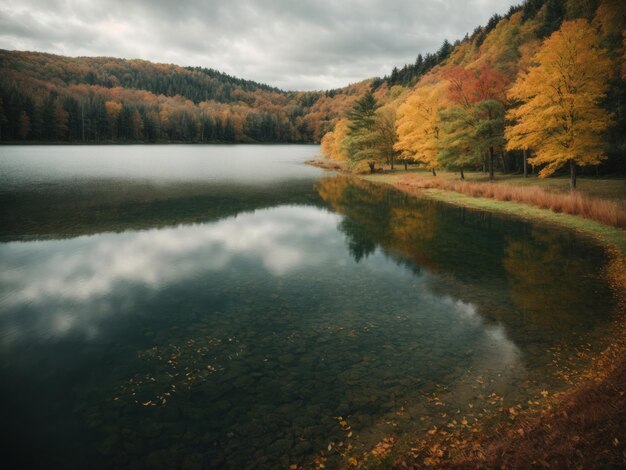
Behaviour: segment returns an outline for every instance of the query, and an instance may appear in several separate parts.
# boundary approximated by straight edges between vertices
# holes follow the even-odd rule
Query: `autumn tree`
[[[335,125],[334,130],[326,133],[322,139],[321,144],[321,149],[322,155],[330,159],[338,161],[347,162],[349,158],[346,146],[344,144],[344,140],[346,139],[348,132],[348,120],[342,117]]]
[[[504,148],[504,106],[506,79],[502,73],[490,64],[486,63],[474,70],[459,67],[451,67],[445,74],[448,84],[448,95],[452,105],[440,113],[443,129],[440,145],[442,161],[446,166],[459,168],[463,179],[463,167],[481,161],[486,154],[490,181],[494,179],[494,160],[496,151]]]
[[[116,139],[118,132],[118,118],[121,111],[122,107],[121,103],[111,100],[105,102],[105,109],[108,120],[110,124],[111,139]]]
[[[438,164],[439,141],[441,126],[439,111],[444,107],[445,93],[445,82],[426,84],[416,89],[398,109],[396,123],[398,140],[394,148],[406,155],[411,155],[414,160],[423,164],[435,174]]]
[[[534,57],[535,66],[530,68],[528,72],[520,76],[509,92],[510,98],[522,104],[509,111],[507,116],[514,124],[506,129],[507,148],[513,150],[533,149],[535,156],[528,161],[534,165],[546,165],[540,172],[541,177],[549,176],[564,165],[569,165],[571,190],[576,188],[576,166],[598,165],[604,158],[602,135],[611,123],[610,115],[597,104],[605,96],[612,67],[599,43],[596,33],[586,20],[564,22],[562,28],[547,39]]]
[[[19,127],[18,134],[19,138],[23,140],[26,139],[30,131],[30,119],[28,115],[25,111],[21,111],[19,118]]]
[[[473,119],[468,109],[459,106],[455,106],[440,111],[440,116],[442,123],[443,136],[440,147],[438,157],[438,163],[444,168],[451,170],[459,170],[461,179],[464,180],[464,169],[477,164],[481,161],[483,156],[472,145],[474,140],[472,123]]]
[[[380,108],[376,112],[376,117],[374,127],[374,145],[379,155],[379,158],[385,159],[393,171],[395,160],[399,152],[394,147],[397,141],[396,125],[396,108],[391,104]]]

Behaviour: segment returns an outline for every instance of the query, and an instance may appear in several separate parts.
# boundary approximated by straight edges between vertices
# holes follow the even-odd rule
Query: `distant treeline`
[[[328,129],[331,121],[352,105],[369,85],[364,83],[329,92],[286,92],[270,86],[233,77],[211,69],[184,67],[143,61],[96,57],[72,58],[43,53],[0,51],[0,141],[54,141],[99,142],[115,141],[254,142],[317,142]]]

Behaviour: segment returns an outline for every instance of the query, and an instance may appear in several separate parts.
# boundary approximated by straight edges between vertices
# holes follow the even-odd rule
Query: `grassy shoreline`
[[[390,186],[406,193],[472,209],[489,211],[574,230],[584,236],[591,237],[604,246],[612,259],[606,270],[607,280],[616,293],[618,314],[604,350],[587,358],[590,365],[579,372],[578,377],[569,388],[545,401],[540,408],[523,410],[512,419],[508,416],[494,429],[485,429],[452,443],[444,433],[439,433],[399,437],[391,436],[360,458],[364,468],[521,468],[529,466],[548,468],[617,468],[626,464],[626,432],[622,426],[626,419],[626,395],[623,390],[626,377],[626,230],[597,222],[580,216],[558,213],[523,203],[473,196],[454,191],[435,188],[420,188],[402,181],[407,172],[354,175],[373,184]],[[314,165],[333,171],[349,173],[345,168],[332,162],[320,162]],[[620,203],[623,180],[618,180],[608,198],[615,197]],[[535,180],[528,183],[546,185],[545,180]],[[606,197],[601,188],[589,188]],[[452,179],[455,175],[446,174],[442,177]],[[516,184],[528,184],[516,180]]]
[[[612,226],[584,217],[537,207],[527,203],[468,195],[452,190],[433,187],[420,187],[406,182],[407,175],[419,181],[433,181],[437,179],[444,182],[456,181],[457,177],[454,173],[440,172],[438,176],[434,177],[422,170],[404,171],[370,174],[355,174],[340,163],[325,159],[314,159],[305,163],[327,170],[349,174],[372,183],[385,185],[415,196],[420,196],[471,209],[490,211],[536,221],[553,224],[576,231],[585,236],[589,236],[608,247],[617,247],[622,254],[626,254],[626,230]],[[580,193],[585,197],[601,196],[608,200],[617,201],[626,210],[626,181],[622,179],[601,180],[599,185],[596,180],[581,179]],[[565,178],[540,179],[533,177],[526,179],[519,177],[499,177],[497,183],[505,186],[518,187],[523,186],[544,188],[555,193],[567,189],[567,182]],[[466,173],[468,181],[481,182],[486,180],[481,173]]]
[[[430,188],[420,189],[402,182],[403,174],[386,174],[362,175],[358,177],[375,184],[387,185],[409,194],[416,195],[471,209],[484,210],[551,224],[577,231],[582,235],[592,237],[606,247],[613,260],[607,274],[608,278],[616,293],[621,314],[615,323],[614,332],[608,340],[608,346],[592,359],[590,367],[580,373],[579,380],[568,389],[552,399],[543,409],[521,413],[517,420],[499,425],[495,429],[467,439],[465,448],[448,448],[446,441],[435,436],[418,436],[404,449],[399,449],[388,456],[387,465],[396,468],[408,468],[425,466],[437,468],[519,468],[529,465],[540,467],[560,467],[611,468],[626,464],[626,434],[620,424],[626,421],[626,397],[622,388],[626,377],[626,294],[626,231],[578,216],[560,213],[522,203],[473,196],[454,191]]]
[[[626,232],[622,229],[605,225],[595,221],[578,216],[554,212],[550,210],[535,207],[528,204],[510,201],[502,201],[489,198],[475,197],[453,191],[432,188],[426,189],[413,188],[397,181],[399,178],[391,178],[387,175],[359,175],[358,177],[375,184],[383,184],[413,195],[419,195],[447,203],[472,209],[485,210],[514,216],[529,220],[535,220],[554,224],[577,231],[582,234],[593,237],[601,243],[618,247],[626,255]]]

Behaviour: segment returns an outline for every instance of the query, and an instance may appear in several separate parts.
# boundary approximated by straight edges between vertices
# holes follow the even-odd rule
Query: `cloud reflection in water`
[[[379,250],[357,265],[348,255],[344,236],[337,228],[342,219],[341,215],[306,206],[282,206],[238,215],[209,224],[191,225],[137,232],[109,233],[63,240],[7,243],[0,246],[0,279],[3,289],[0,311],[2,342],[8,344],[19,339],[47,337],[60,338],[69,333],[83,333],[87,338],[97,336],[101,322],[120,310],[132,311],[139,292],[154,292],[201,277],[204,273],[226,271],[242,261],[276,278],[285,278],[302,269],[306,283],[315,283],[317,270],[337,270],[338,282],[342,276],[362,275],[383,277],[399,285],[413,285],[410,304],[417,321],[425,324],[432,321],[426,311],[436,311],[451,323],[450,329],[441,330],[441,341],[447,344],[457,338],[472,337],[480,343],[471,359],[480,368],[504,370],[519,358],[519,352],[501,327],[484,324],[474,305],[433,293],[429,286],[433,276],[425,271],[420,276],[398,266]],[[35,310],[35,315],[19,315],[24,311]],[[127,290],[140,285],[148,291]]]

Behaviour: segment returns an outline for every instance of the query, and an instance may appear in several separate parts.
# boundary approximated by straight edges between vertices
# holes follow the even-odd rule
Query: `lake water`
[[[327,468],[338,464],[340,454],[355,455],[387,436],[439,425],[443,414],[457,410],[472,423],[481,418],[474,409],[522,403],[566,386],[562,361],[583,347],[598,345],[615,314],[615,298],[604,275],[608,257],[601,248],[569,231],[441,204],[318,170],[302,163],[319,152],[316,146],[56,146],[0,147],[0,408],[5,432],[3,461],[25,468],[288,468],[290,464],[311,465],[316,456],[328,458]]]

